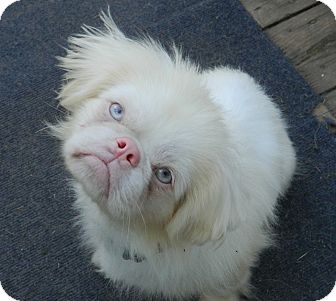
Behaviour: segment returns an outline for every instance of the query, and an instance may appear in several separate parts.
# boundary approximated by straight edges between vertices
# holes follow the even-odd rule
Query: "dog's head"
[[[200,243],[221,237],[227,229],[237,223],[238,217],[231,196],[229,165],[230,139],[227,135],[219,108],[211,101],[198,68],[188,60],[184,60],[175,48],[170,55],[158,44],[149,39],[138,41],[128,39],[118,30],[110,17],[103,15],[105,31],[85,28],[85,34],[72,38],[67,55],[61,59],[61,65],[66,71],[64,84],[60,92],[60,104],[70,111],[68,119],[55,128],[63,142],[63,153],[68,168],[87,195],[103,209],[113,220],[122,222],[126,215],[133,221],[145,220],[146,224],[161,228],[167,233],[171,240],[177,239],[196,243]]]

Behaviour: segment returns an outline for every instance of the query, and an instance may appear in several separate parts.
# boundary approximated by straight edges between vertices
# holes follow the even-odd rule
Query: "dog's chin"
[[[85,155],[78,158],[68,160],[68,168],[75,178],[81,185],[88,196],[95,202],[104,208],[112,216],[117,217],[126,213],[130,214],[138,212],[139,201],[143,198],[145,185],[143,173],[141,168],[131,169],[127,166],[128,162],[121,162],[117,160],[114,160],[108,163],[104,162],[94,155]]]

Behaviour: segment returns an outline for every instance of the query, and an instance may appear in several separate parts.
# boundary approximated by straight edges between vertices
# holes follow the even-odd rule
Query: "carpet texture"
[[[36,0],[32,1],[22,0],[9,7],[3,15],[0,25],[0,139],[1,143],[0,196],[0,281],[7,292],[17,299],[34,301],[117,300],[146,300],[136,293],[125,296],[100,276],[89,263],[88,255],[79,247],[77,231],[73,226],[74,212],[71,207],[74,199],[67,185],[67,177],[60,158],[58,142],[41,130],[44,126],[43,121],[54,121],[63,115],[56,107],[55,92],[59,87],[62,73],[56,66],[55,56],[63,55],[67,37],[71,34],[80,32],[80,26],[84,23],[94,26],[99,26],[98,12],[109,5],[116,22],[126,34],[133,36],[140,32],[146,32],[168,45],[172,41],[182,46],[192,59],[197,60],[204,68],[221,64],[238,67],[255,77],[280,106],[290,125],[290,135],[295,144],[300,164],[300,170],[287,196],[279,204],[279,224],[276,228],[278,246],[263,253],[259,267],[254,270],[253,279],[257,300],[270,301],[307,301],[320,299],[330,291],[336,279],[335,226],[336,167],[335,160],[336,138],[312,118],[312,110],[320,101],[279,50],[267,38],[237,0],[190,0],[186,1],[142,0]]]

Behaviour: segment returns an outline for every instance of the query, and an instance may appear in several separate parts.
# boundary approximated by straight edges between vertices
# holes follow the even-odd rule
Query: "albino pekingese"
[[[62,142],[65,164],[74,177],[74,188],[77,194],[76,208],[80,211],[80,224],[83,230],[85,242],[92,252],[92,261],[107,278],[122,283],[127,287],[137,287],[149,294],[181,299],[200,294],[202,300],[239,300],[239,295],[249,293],[250,268],[255,264],[261,250],[270,244],[270,224],[273,220],[277,199],[287,189],[295,168],[295,153],[286,131],[286,126],[278,108],[251,77],[241,71],[223,67],[210,70],[202,70],[188,59],[184,59],[175,46],[168,52],[158,43],[149,38],[134,40],[127,38],[116,26],[109,15],[102,13],[105,30],[84,27],[85,32],[70,39],[70,48],[60,64],[66,71],[64,84],[60,92],[60,104],[71,112],[67,119],[53,129]]]

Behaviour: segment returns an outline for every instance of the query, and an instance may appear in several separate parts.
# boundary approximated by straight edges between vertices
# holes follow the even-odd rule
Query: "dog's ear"
[[[104,24],[104,29],[100,30],[89,26],[82,26],[84,34],[79,34],[69,38],[69,49],[66,49],[66,55],[63,57],[58,57],[59,61],[59,66],[66,71],[64,75],[64,81],[59,93],[60,105],[71,111],[84,100],[96,97],[107,84],[115,76],[113,71],[118,66],[113,66],[115,63],[116,52],[122,48],[122,44],[127,40],[123,33],[117,27],[110,14],[102,12],[100,16]]]
[[[167,226],[167,231],[170,239],[195,244],[203,244],[209,241],[220,241],[225,238],[226,233],[235,229],[242,219],[239,213],[238,209],[241,196],[235,187],[232,187],[230,181],[221,175],[212,173],[213,176],[203,176],[198,182],[193,184],[181,200],[172,217]]]

